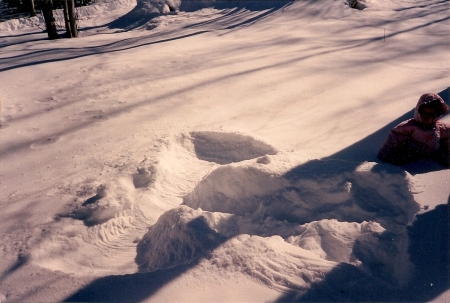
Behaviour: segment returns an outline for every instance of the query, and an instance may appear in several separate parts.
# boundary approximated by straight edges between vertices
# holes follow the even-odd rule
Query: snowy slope
[[[0,301],[178,301],[182,302],[279,301],[423,301],[446,295],[448,276],[448,231],[449,170],[427,161],[400,168],[378,162],[375,155],[391,127],[413,115],[411,111],[422,92],[437,91],[448,101],[449,54],[448,3],[440,1],[364,1],[358,9],[351,9],[345,1],[332,0],[285,2],[180,2],[108,0],[80,10],[80,38],[50,41],[36,24],[42,20],[16,20],[0,23],[1,136],[0,141],[0,228],[1,234]]]

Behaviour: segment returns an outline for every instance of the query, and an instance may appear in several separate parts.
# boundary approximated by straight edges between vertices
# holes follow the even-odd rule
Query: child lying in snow
[[[416,106],[413,119],[402,122],[391,130],[387,139],[381,148],[378,153],[378,158],[383,161],[396,165],[401,165],[419,160],[423,158],[431,158],[445,166],[450,167],[450,125],[436,120],[449,111],[449,107],[440,96],[434,93],[428,93],[421,96]]]

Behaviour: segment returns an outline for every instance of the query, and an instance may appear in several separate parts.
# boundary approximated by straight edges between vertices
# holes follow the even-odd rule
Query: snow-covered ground
[[[378,162],[375,156],[390,128],[412,116],[412,111],[421,93],[432,91],[449,100],[449,2],[436,0],[365,0],[356,10],[341,0],[218,2],[120,0],[98,1],[96,5],[79,9],[80,38],[48,41],[40,18],[11,20],[0,24],[0,99],[1,103],[0,154],[0,302],[111,301],[182,302],[419,301],[450,302],[448,267],[449,170],[427,160],[400,168]]]

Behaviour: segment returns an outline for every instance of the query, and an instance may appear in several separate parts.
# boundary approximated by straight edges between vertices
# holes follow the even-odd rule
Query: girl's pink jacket
[[[415,108],[414,117],[401,123],[392,129],[389,134],[387,139],[381,148],[378,153],[378,158],[383,161],[388,161],[399,146],[407,142],[415,147],[417,151],[426,154],[432,153],[436,151],[440,148],[440,145],[448,150],[450,133],[450,125],[437,120],[432,128],[424,128],[419,112],[419,107],[423,104],[435,99],[440,100],[442,108],[442,113],[446,114],[449,110],[449,107],[439,95],[432,93],[428,93],[421,96]]]

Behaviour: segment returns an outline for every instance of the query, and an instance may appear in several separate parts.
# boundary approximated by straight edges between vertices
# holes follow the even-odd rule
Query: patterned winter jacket
[[[393,155],[403,144],[407,143],[417,149],[417,152],[425,154],[430,154],[438,150],[441,146],[448,150],[450,133],[450,125],[441,121],[437,121],[439,117],[435,119],[434,127],[425,127],[421,120],[419,109],[421,105],[435,99],[440,100],[443,115],[449,111],[449,107],[439,95],[432,93],[428,93],[421,96],[415,108],[414,117],[401,123],[392,129],[389,134],[387,139],[381,148],[378,153],[378,158],[383,161],[389,162]]]

